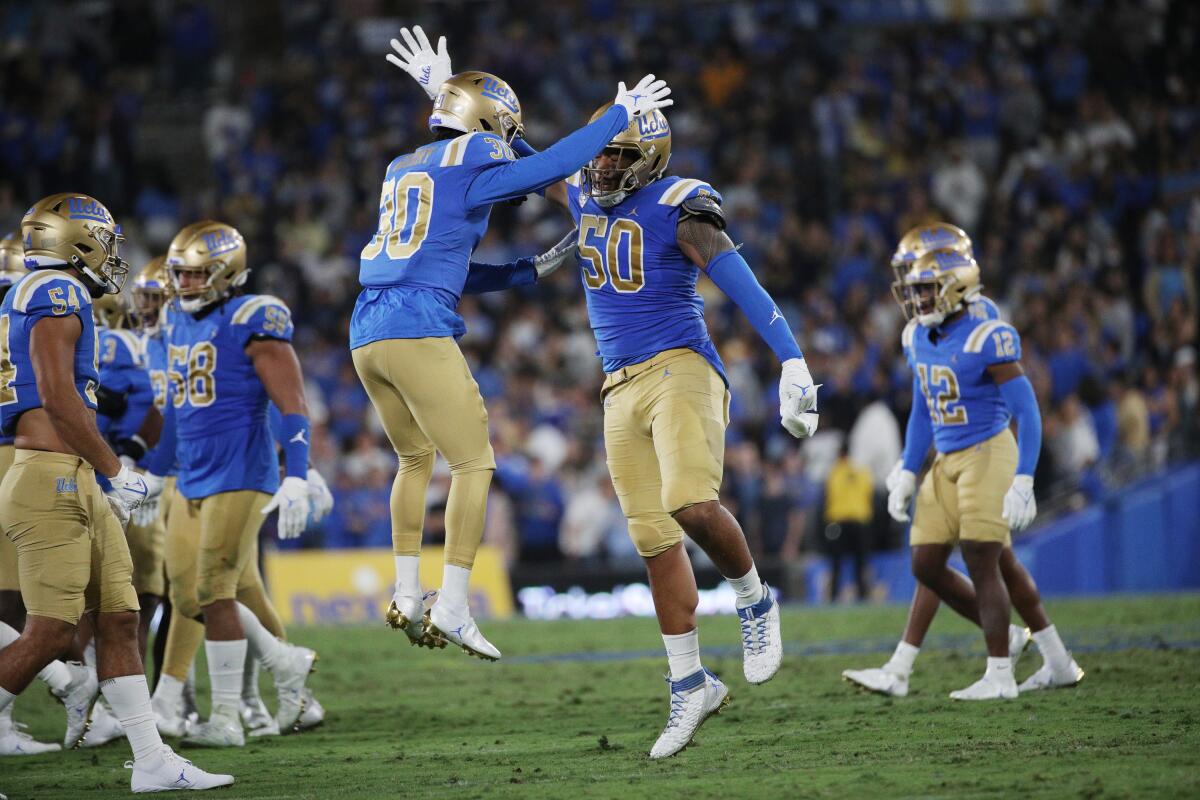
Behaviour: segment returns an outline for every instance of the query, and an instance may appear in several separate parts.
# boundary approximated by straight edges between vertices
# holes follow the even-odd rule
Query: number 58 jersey
[[[237,296],[196,315],[172,311],[167,342],[168,394],[175,407],[179,489],[186,498],[196,499],[226,491],[249,490],[274,493],[279,486],[279,468],[268,418],[269,397],[245,348],[255,338],[269,338],[290,342],[294,331],[289,309],[280,299],[267,295]]]
[[[991,438],[1009,426],[1011,413],[987,370],[990,366],[1020,360],[1021,344],[1019,335],[1010,324],[996,319],[982,319],[969,313],[950,323],[931,330],[911,320],[902,333],[902,343],[906,358],[914,373],[914,391],[920,391],[925,398],[931,419],[935,448],[940,453],[956,452]]]

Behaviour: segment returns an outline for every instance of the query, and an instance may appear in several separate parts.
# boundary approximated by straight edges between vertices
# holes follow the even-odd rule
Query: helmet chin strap
[[[602,207],[607,208],[613,207],[621,203],[628,195],[627,190],[618,190],[618,191],[604,195],[594,197],[595,202]]]

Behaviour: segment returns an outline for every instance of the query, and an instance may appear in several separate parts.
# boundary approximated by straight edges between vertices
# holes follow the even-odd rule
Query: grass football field
[[[1088,676],[1076,689],[1034,693],[1006,703],[955,704],[945,695],[978,679],[983,667],[982,641],[969,627],[943,610],[918,660],[908,698],[899,700],[860,693],[840,679],[841,669],[881,665],[901,632],[905,610],[899,607],[788,609],[783,618],[787,654],[780,674],[767,685],[752,688],[742,679],[735,618],[704,618],[700,624],[706,664],[728,683],[733,701],[724,713],[706,722],[692,746],[667,762],[649,762],[645,755],[666,720],[665,659],[653,620],[484,623],[485,631],[507,656],[498,664],[482,663],[456,650],[433,652],[410,647],[403,635],[378,627],[296,629],[293,639],[320,650],[321,661],[311,683],[329,713],[324,726],[307,734],[251,742],[241,750],[185,750],[206,769],[233,772],[238,783],[211,796],[223,798],[665,798],[932,797],[1200,797],[1200,593],[1051,602],[1048,609]],[[98,749],[0,760],[0,788],[11,800],[128,797],[127,746],[123,739]],[[43,741],[61,738],[63,714],[38,683],[16,702],[17,716]],[[1031,651],[1018,669],[1018,680],[1033,671],[1040,658]],[[273,708],[269,679],[264,678],[264,695]]]

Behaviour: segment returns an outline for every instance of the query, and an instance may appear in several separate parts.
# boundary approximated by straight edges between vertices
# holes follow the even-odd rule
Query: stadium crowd
[[[821,540],[825,480],[843,445],[878,487],[898,456],[912,379],[898,349],[902,315],[891,295],[889,258],[900,235],[914,224],[946,218],[973,236],[986,290],[1023,334],[1023,362],[1038,392],[1047,432],[1036,485],[1048,510],[1095,500],[1130,476],[1198,452],[1197,275],[1200,252],[1200,68],[1194,47],[1165,45],[1200,35],[1200,12],[1188,1],[1062,0],[1055,17],[1032,17],[1017,24],[867,25],[840,19],[837,3],[706,3],[560,2],[534,13],[516,2],[424,4],[402,18],[383,18],[380,2],[225,3],[91,2],[7,6],[0,55],[0,222],[13,229],[31,198],[72,187],[100,196],[126,228],[127,252],[136,263],[161,252],[180,225],[208,216],[234,223],[249,240],[253,290],[279,295],[292,307],[315,420],[313,457],[338,496],[334,514],[301,540],[306,547],[390,546],[388,497],[396,463],[348,358],[347,325],[357,291],[358,252],[375,229],[378,188],[388,160],[427,141],[425,95],[382,59],[387,40],[404,23],[447,35],[456,69],[478,68],[501,74],[521,96],[529,140],[540,148],[584,122],[617,80],[655,70],[674,87],[672,173],[707,179],[722,193],[732,235],[795,329],[821,391],[821,434],[799,446],[778,426],[774,396],[778,365],[731,303],[705,281],[708,320],[733,384],[725,493],[759,553],[791,560]],[[487,401],[498,464],[484,537],[516,560],[636,561],[604,466],[598,366],[578,278],[559,273],[540,286],[464,299],[465,350]],[[497,263],[537,252],[566,233],[570,222],[535,196],[521,205],[499,207],[475,259]],[[449,473],[441,468],[429,493],[428,539],[437,539]],[[183,124],[198,132],[191,146],[142,148]],[[86,24],[97,6],[112,6],[107,30]],[[897,536],[877,524],[876,545]],[[705,47],[677,47],[682,32]]]

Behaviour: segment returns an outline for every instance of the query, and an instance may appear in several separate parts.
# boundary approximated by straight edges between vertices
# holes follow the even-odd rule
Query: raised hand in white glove
[[[279,510],[277,529],[278,538],[282,540],[297,538],[304,531],[309,511],[309,488],[307,480],[292,476],[284,478],[279,488],[262,512],[265,515],[277,509]]]
[[[1017,473],[1003,500],[1002,518],[1009,523],[1012,532],[1018,532],[1028,527],[1033,521],[1037,513],[1037,509],[1032,476]]]
[[[131,512],[131,519],[134,524],[140,527],[148,527],[154,523],[158,515],[159,501],[165,482],[165,478],[151,473],[142,473],[148,491],[146,500]]]
[[[783,362],[779,387],[780,413],[782,426],[794,437],[801,438],[812,436],[817,430],[819,419],[817,411],[817,391],[820,385],[814,385],[804,358],[793,358]]]
[[[671,106],[673,102],[669,97],[671,90],[664,80],[657,80],[653,74],[648,74],[639,81],[632,90],[627,89],[623,82],[619,82],[617,94],[614,101],[614,105],[622,106],[627,110],[630,121],[636,117],[654,110]]]
[[[575,254],[578,242],[578,228],[573,228],[571,232],[564,237],[549,250],[533,258],[533,262],[539,280],[551,274],[559,268],[567,259]]]
[[[107,498],[122,525],[128,524],[131,511],[146,501],[149,491],[143,476],[138,473],[128,466],[123,464],[117,475],[109,479],[111,488],[106,492]]]
[[[414,26],[411,33],[407,27],[400,30],[404,43],[392,38],[390,43],[395,52],[385,55],[388,61],[403,70],[419,83],[431,100],[435,98],[439,87],[453,74],[444,36],[439,38],[437,52],[433,50],[427,37],[420,26]]]
[[[316,469],[308,468],[307,475],[309,498],[313,522],[318,522],[326,516],[332,509],[334,505],[334,498],[323,477]]]
[[[889,493],[890,493],[899,477],[900,473],[904,470],[903,463],[903,459],[899,459],[895,464],[885,479],[885,487]]]
[[[910,522],[908,508],[916,489],[916,477],[913,472],[901,469],[889,488],[888,503],[888,511],[890,516],[898,522]]]

